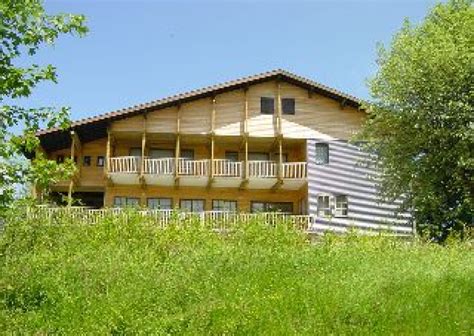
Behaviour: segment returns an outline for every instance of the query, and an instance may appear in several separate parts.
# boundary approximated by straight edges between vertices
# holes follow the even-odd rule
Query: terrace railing
[[[108,165],[108,169],[110,173],[124,173],[128,174],[133,173],[138,173],[140,170],[140,166],[141,158],[134,156],[124,156],[120,157],[113,157],[109,158]]]
[[[173,175],[175,172],[175,158],[171,158],[153,159],[148,158],[144,160],[144,173],[146,174],[169,175]]]
[[[242,162],[234,162],[229,160],[221,159],[214,159],[212,165],[213,163],[213,172],[214,176],[219,177],[241,177],[242,175]]]
[[[282,167],[283,171],[282,177],[288,179],[305,179],[307,176],[307,166],[306,162],[291,162],[287,163],[283,163]]]
[[[275,178],[277,177],[278,169],[278,165],[276,162],[272,161],[248,161],[247,168],[249,177],[270,178]]]
[[[178,161],[178,175],[185,175],[201,177],[205,177],[209,175],[209,160],[191,160],[179,158]]]

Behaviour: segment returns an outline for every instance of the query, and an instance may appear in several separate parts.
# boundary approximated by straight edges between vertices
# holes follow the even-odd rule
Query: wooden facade
[[[213,200],[231,200],[236,202],[238,211],[247,212],[252,211],[252,202],[284,203],[290,204],[294,214],[308,213],[309,195],[306,167],[308,162],[308,143],[311,139],[336,140],[348,140],[360,127],[365,117],[365,112],[360,110],[356,101],[346,104],[348,97],[321,86],[315,86],[285,72],[276,72],[267,76],[256,76],[257,80],[237,81],[238,87],[227,89],[206,89],[202,95],[185,94],[186,99],[166,100],[166,104],[151,106],[114,118],[105,116],[107,131],[98,136],[89,133],[88,124],[103,123],[100,118],[93,122],[84,122],[75,127],[87,140],[82,140],[77,134],[71,133],[72,140],[63,148],[47,151],[50,158],[75,157],[79,168],[75,179],[54,186],[53,190],[74,195],[80,193],[96,192],[103,193],[103,206],[112,208],[116,197],[127,197],[139,200],[140,206],[147,207],[149,198],[170,198],[173,205],[178,208],[182,199],[204,200],[204,210],[213,210]],[[262,98],[272,98],[274,103],[272,114],[262,113]],[[294,100],[294,111],[284,112],[282,103],[284,99]],[[166,159],[148,159],[158,150],[171,153]],[[181,161],[182,154],[191,152],[193,163]],[[256,158],[263,158],[260,164]]]

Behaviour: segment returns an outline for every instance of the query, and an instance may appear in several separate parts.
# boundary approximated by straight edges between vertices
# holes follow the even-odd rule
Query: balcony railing
[[[204,177],[209,175],[209,160],[192,160],[180,158],[178,161],[178,174],[180,175],[189,176]]]
[[[276,162],[270,161],[248,161],[247,168],[248,166],[248,173],[249,177],[272,178],[276,178],[278,173],[278,165]]]
[[[177,171],[180,176],[209,177],[211,172],[210,168],[212,161],[213,177],[232,177],[243,178],[245,168],[247,169],[249,178],[277,178],[279,175],[279,164],[274,161],[248,161],[246,168],[243,162],[236,162],[224,159],[204,160],[192,160],[180,158],[177,165]],[[145,158],[143,161],[143,173],[155,175],[174,175],[176,168],[176,160],[173,158],[165,158],[159,159]],[[114,173],[137,174],[141,172],[141,157],[125,156],[123,157],[114,157],[109,159],[109,172]],[[307,166],[306,162],[288,162],[282,164],[281,178],[286,179],[306,179],[307,175]]]
[[[283,178],[288,179],[303,179],[307,177],[307,166],[306,162],[293,162],[291,163],[284,163],[282,166],[283,171],[282,176]]]
[[[145,174],[168,175],[173,175],[175,172],[175,159],[173,158],[151,159],[147,158],[144,161],[144,172]]]
[[[122,173],[129,174],[138,173],[140,170],[140,166],[141,158],[134,156],[123,156],[121,157],[115,157],[109,158],[109,164],[108,169],[110,173]]]
[[[229,160],[221,159],[216,159],[214,160],[213,161],[213,172],[214,176],[219,177],[241,177],[242,175],[242,162],[234,162]]]

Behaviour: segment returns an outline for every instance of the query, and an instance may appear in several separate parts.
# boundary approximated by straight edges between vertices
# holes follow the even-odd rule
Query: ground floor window
[[[340,217],[346,217],[348,214],[348,199],[346,195],[337,195],[335,199],[335,216]]]
[[[224,211],[237,212],[237,201],[229,200],[213,200],[212,203],[212,207],[214,211]]]
[[[331,208],[331,196],[329,195],[319,195],[317,199],[317,215],[320,216],[330,216],[332,215]]]
[[[276,212],[289,213],[293,213],[293,203],[291,202],[268,202],[252,201],[251,204],[251,212],[253,213],[264,212]]]
[[[319,195],[317,198],[317,216],[326,216],[344,217],[348,216],[348,195],[339,195],[335,196],[329,195]]]
[[[114,196],[114,207],[120,208],[127,207],[135,207],[139,206],[140,200],[139,202],[139,198],[129,197],[120,196],[116,196],[115,198]]]
[[[191,212],[202,212],[204,211],[204,207],[205,201],[201,199],[181,199],[180,202],[180,208],[182,211]]]
[[[148,198],[147,201],[147,205],[149,209],[172,210],[172,199],[170,198]]]

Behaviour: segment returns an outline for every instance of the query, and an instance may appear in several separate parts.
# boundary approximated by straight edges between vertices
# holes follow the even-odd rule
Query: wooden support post
[[[72,195],[74,184],[74,177],[72,177],[69,183],[68,193],[67,202],[67,206],[70,207],[71,207],[72,203]],[[71,141],[70,158],[72,161],[74,160],[76,144],[75,145],[76,139],[76,137],[74,137],[74,131],[71,131]]]
[[[278,177],[279,181],[283,182],[283,160],[282,143],[282,139],[281,135],[278,139],[279,156],[278,165]]]
[[[177,134],[176,140],[175,151],[175,187],[178,187],[179,185],[179,167],[180,149],[180,134]]]
[[[211,187],[214,177],[215,172],[214,171],[215,148],[215,129],[216,107],[216,98],[215,95],[212,99],[211,120],[211,127],[210,131],[211,137],[211,150],[210,171],[210,176],[209,180],[208,187]]]
[[[177,108],[176,130],[176,134],[175,157],[175,187],[178,188],[179,186],[179,161],[181,148],[181,141],[180,137],[181,127],[181,105],[178,105]]]
[[[276,105],[277,109],[276,113],[277,119],[277,136],[280,136],[282,133],[282,113],[281,94],[281,85],[280,81],[277,81],[277,103]]]
[[[106,155],[104,167],[104,176],[107,177],[110,170],[111,149],[111,137],[112,137],[111,133],[109,129],[107,129],[107,138],[106,151]]]

